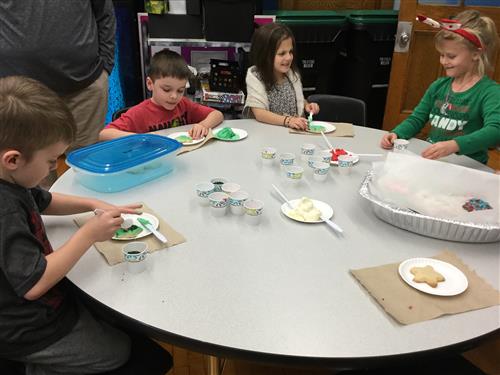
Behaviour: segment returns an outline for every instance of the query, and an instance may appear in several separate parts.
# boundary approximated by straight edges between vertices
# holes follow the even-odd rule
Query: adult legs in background
[[[75,142],[68,148],[67,153],[77,149],[97,142],[99,133],[104,126],[108,105],[108,74],[104,69],[99,78],[86,88],[76,93],[61,97],[72,113],[75,119],[77,127],[77,134]]]
[[[74,116],[77,127],[77,133],[75,141],[67,150],[66,154],[79,148],[90,145],[97,142],[99,133],[104,126],[108,105],[108,74],[104,69],[99,78],[86,88],[75,93],[63,96],[62,98]],[[57,179],[57,171],[52,171],[44,180],[41,184],[42,187],[48,190]]]

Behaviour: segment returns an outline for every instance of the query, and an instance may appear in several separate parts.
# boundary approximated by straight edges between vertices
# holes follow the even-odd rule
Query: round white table
[[[399,229],[380,220],[373,214],[369,203],[357,194],[360,184],[371,164],[371,159],[362,159],[349,176],[340,175],[333,166],[325,183],[314,181],[307,167],[304,181],[297,185],[287,183],[279,166],[262,166],[259,151],[266,146],[274,146],[280,152],[293,152],[299,157],[300,145],[307,142],[325,148],[322,136],[289,134],[286,128],[257,123],[252,120],[233,120],[221,124],[247,130],[248,138],[237,142],[225,142],[214,140],[197,150],[178,156],[176,169],[168,175],[123,192],[108,194],[91,191],[76,183],[73,171],[69,170],[54,184],[52,191],[99,198],[117,204],[144,201],[185,237],[188,242],[150,254],[148,269],[141,274],[128,274],[124,263],[111,267],[95,249],[91,248],[68,274],[68,278],[86,294],[138,324],[150,335],[189,349],[217,356],[280,364],[345,368],[375,364],[389,359],[438,353],[442,350],[463,350],[500,328],[500,307],[496,306],[403,326],[393,320],[354,279],[349,270],[397,262],[410,258],[432,256],[446,249],[451,250],[495,288],[499,289],[500,255],[498,243],[472,244],[449,242],[426,237]],[[224,177],[239,184],[253,197],[264,201],[264,213],[260,225],[254,226],[237,216],[212,217],[209,207],[200,206],[194,190],[195,184],[215,177]],[[340,237],[324,224],[303,224],[286,218],[279,210],[282,202],[271,186],[277,184],[290,198],[311,197],[329,203],[334,209],[334,219],[346,232]],[[360,153],[386,153],[378,147],[382,131],[355,126],[355,138],[329,138],[333,146]],[[71,217],[44,217],[49,238],[56,249],[77,229]],[[488,170],[484,165],[465,157],[453,155],[447,159],[457,164]],[[412,140],[409,149],[417,153],[427,145],[422,140]],[[165,134],[181,129],[164,130]]]

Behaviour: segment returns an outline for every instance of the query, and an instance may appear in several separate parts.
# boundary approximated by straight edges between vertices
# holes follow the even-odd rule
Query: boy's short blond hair
[[[35,152],[58,142],[63,142],[70,144],[74,141],[76,134],[76,128],[75,121],[69,109],[57,94],[41,83],[33,79],[21,76],[0,77],[0,152],[9,149],[17,150],[29,161]]]
[[[189,80],[191,78],[192,74],[188,67],[186,62],[182,56],[175,52],[167,49],[163,49],[157,53],[152,57],[148,73],[148,75],[153,82],[157,79],[167,77],[173,77],[173,78]]]

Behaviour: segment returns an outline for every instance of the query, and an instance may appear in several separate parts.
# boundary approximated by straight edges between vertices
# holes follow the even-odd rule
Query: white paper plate
[[[332,207],[328,204],[324,202],[317,200],[311,199],[315,207],[319,209],[322,213],[322,217],[330,219],[333,215],[333,211]],[[287,202],[281,205],[281,211],[284,215],[293,220],[305,223],[323,223],[324,220],[311,221],[307,221],[299,220],[290,216],[289,217],[289,213],[292,209],[288,206]],[[301,199],[290,200],[292,207],[296,207],[300,202]]]
[[[119,238],[114,236],[111,238],[115,240],[126,241],[135,240],[149,235],[152,233],[148,229],[144,228],[138,221],[137,218],[141,217],[146,219],[152,224],[155,229],[158,229],[159,224],[159,220],[155,216],[148,213],[142,213],[141,215],[133,214],[122,214],[123,219],[132,219],[132,224],[137,226],[143,229],[136,237],[130,238]]]
[[[317,126],[321,126],[325,128],[326,129],[322,132],[325,133],[330,133],[336,130],[336,127],[332,124],[328,122],[320,121],[313,121],[312,120],[311,125]],[[321,133],[319,132],[315,132],[308,129],[307,130],[307,131],[315,134]]]
[[[168,133],[167,137],[174,139],[181,136],[187,136],[191,137],[188,132],[177,132],[169,134]],[[203,142],[205,139],[205,137],[203,137],[199,139],[192,139],[192,141],[188,142],[181,142],[184,146],[188,146],[197,144]]]
[[[454,266],[446,262],[431,258],[414,258],[403,261],[399,266],[399,274],[405,282],[416,289],[429,294],[441,296],[452,296],[457,295],[465,291],[468,286],[468,281],[464,273]],[[411,268],[416,267],[423,267],[429,265],[431,266],[445,278],[445,281],[438,283],[437,287],[433,288],[426,283],[418,283],[413,281],[414,276],[410,271]]]
[[[213,130],[213,136],[219,140],[232,142],[241,140],[247,137],[249,135],[248,134],[245,130],[237,128],[231,128],[231,129],[235,134],[239,135],[239,139],[231,140],[219,138],[217,135],[223,128],[218,128],[220,129]]]
[[[354,164],[358,163],[360,159],[358,155],[348,150],[344,149],[348,154],[349,155],[353,155],[355,157],[353,162]],[[331,160],[330,163],[332,165],[338,166],[338,161],[335,161]],[[331,151],[327,149],[326,149],[325,151]]]

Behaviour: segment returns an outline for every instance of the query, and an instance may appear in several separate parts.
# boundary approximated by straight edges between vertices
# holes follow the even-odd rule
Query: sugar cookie
[[[446,280],[441,274],[434,270],[433,266],[428,265],[423,267],[414,267],[409,270],[414,276],[413,281],[419,283],[425,282],[430,286],[434,288],[437,287],[438,283]]]

